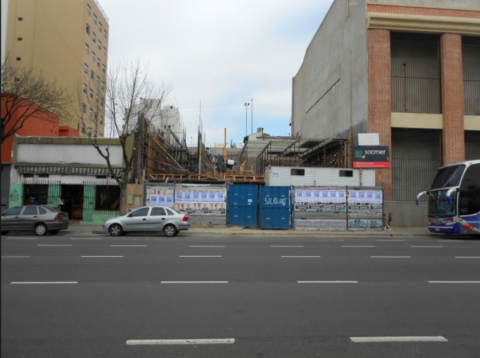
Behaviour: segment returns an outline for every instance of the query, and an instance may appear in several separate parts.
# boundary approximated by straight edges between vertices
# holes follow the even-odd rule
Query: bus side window
[[[467,168],[467,170],[463,178],[460,189],[460,215],[470,215],[475,214],[480,212],[480,164],[474,164]]]

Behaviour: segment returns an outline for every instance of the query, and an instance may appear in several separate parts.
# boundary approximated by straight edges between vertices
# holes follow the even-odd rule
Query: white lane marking
[[[457,256],[454,258],[461,259],[480,259],[480,256],[467,256],[463,257],[459,256]]]
[[[301,245],[271,245],[272,248],[302,248],[305,246]]]
[[[148,245],[110,245],[110,247],[148,247]]]
[[[68,245],[60,244],[39,244],[36,246],[43,247],[70,247],[73,245],[66,244]]]
[[[355,284],[359,282],[357,281],[297,281],[297,283],[302,284]]]
[[[223,256],[217,255],[181,255],[180,258],[220,258]]]
[[[392,336],[390,337],[386,336],[381,337],[350,337],[350,341],[357,343],[385,342],[448,342],[448,340],[442,336]]]
[[[71,238],[71,240],[102,240],[102,238],[97,237],[94,237],[90,238]]]
[[[281,256],[281,258],[319,258],[322,256]]]
[[[30,258],[30,256],[1,256],[2,259],[7,258]]]
[[[214,344],[231,344],[235,343],[235,338],[229,338],[227,339],[155,339],[133,340],[127,340],[126,343],[128,345],[191,345]]]
[[[191,248],[223,248],[226,246],[224,245],[190,245]]]
[[[342,247],[355,248],[368,248],[375,247],[375,245],[342,245]]]
[[[419,245],[415,246],[411,246],[411,248],[442,248],[445,246],[436,246],[432,245],[424,246]]]
[[[451,240],[447,239],[441,239],[437,241],[440,242],[464,242],[464,240],[457,240],[449,239]]]
[[[11,282],[11,284],[76,284],[79,282],[75,281],[65,281],[61,282]]]
[[[230,282],[226,281],[161,281],[161,284],[227,284]]]
[[[479,284],[480,282],[480,281],[427,281],[430,283],[447,284]]]
[[[375,241],[384,242],[402,242],[406,240],[400,239],[379,239]]]
[[[83,258],[122,258],[125,256],[80,256]]]
[[[21,238],[9,237],[6,239],[11,240],[38,240],[38,238]]]
[[[411,258],[411,256],[371,256],[371,258],[387,258],[398,259],[407,258]]]

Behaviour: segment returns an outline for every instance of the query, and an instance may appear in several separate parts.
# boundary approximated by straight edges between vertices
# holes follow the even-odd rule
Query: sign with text
[[[388,146],[354,146],[353,167],[356,168],[390,168],[390,163],[389,150]]]

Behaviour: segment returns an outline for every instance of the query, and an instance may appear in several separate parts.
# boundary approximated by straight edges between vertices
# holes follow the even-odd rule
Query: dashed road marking
[[[378,239],[375,241],[384,242],[402,242],[406,240],[401,239]]]
[[[148,245],[110,245],[110,247],[148,247]]]
[[[75,281],[61,281],[59,282],[11,282],[11,284],[31,284],[35,285],[40,284],[76,284],[79,282]]]
[[[230,282],[228,281],[161,281],[161,284],[227,284]]]
[[[350,337],[350,341],[357,343],[371,343],[394,342],[449,342],[446,338],[442,336],[392,336],[390,337],[386,336],[380,337]]]
[[[11,240],[38,240],[38,238],[34,237],[23,237],[25,238],[19,237],[20,238],[13,237],[9,237],[6,239]]]
[[[70,247],[74,245],[66,244],[39,244],[36,246],[43,247]]]
[[[224,245],[190,245],[191,248],[223,248],[226,246]]]
[[[439,246],[431,245],[414,245],[410,247],[413,248],[443,248],[444,246],[437,245]]]
[[[480,284],[480,281],[428,281],[429,283],[444,284]]]
[[[30,256],[1,256],[2,259],[7,258],[30,258]]]
[[[377,258],[394,259],[403,259],[408,258],[408,259],[412,257],[410,256],[371,256],[371,258]]]
[[[281,256],[281,258],[319,258],[322,256]]]
[[[181,255],[178,257],[183,258],[220,258],[223,256],[219,255]]]
[[[194,345],[217,344],[231,344],[235,343],[235,338],[229,338],[227,339],[156,339],[134,340],[127,340],[126,343],[128,345]]]
[[[374,245],[342,245],[342,247],[349,248],[371,248],[376,246]]]
[[[454,258],[461,259],[480,259],[480,256],[457,256]]]
[[[359,282],[357,281],[297,281],[297,283],[302,284],[356,284]]]
[[[125,256],[80,256],[83,258],[122,258]]]
[[[301,245],[271,245],[272,248],[302,248],[305,246]]]
[[[102,238],[100,237],[94,237],[90,238],[71,238],[71,240],[102,240]]]

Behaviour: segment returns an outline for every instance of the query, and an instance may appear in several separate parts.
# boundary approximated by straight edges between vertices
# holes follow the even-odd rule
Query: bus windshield
[[[440,188],[455,187],[460,185],[460,181],[463,173],[465,169],[465,165],[461,164],[463,165],[450,166],[440,169],[437,174],[431,186],[431,190]]]
[[[456,209],[457,205],[456,195],[451,195],[450,200],[450,205],[446,201],[446,196],[448,189],[446,190],[437,190],[429,192],[428,207],[428,217],[452,217],[456,215]]]

